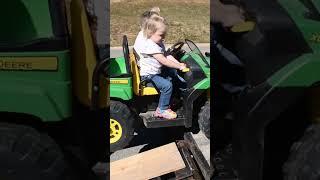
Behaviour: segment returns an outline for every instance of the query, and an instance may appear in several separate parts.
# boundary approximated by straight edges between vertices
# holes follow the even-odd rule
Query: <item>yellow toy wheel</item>
[[[122,103],[122,102],[110,100],[110,152],[114,152],[128,146],[133,137],[134,133],[134,124],[135,118],[134,120],[134,115],[126,104]]]
[[[110,144],[115,143],[121,138],[122,134],[122,127],[120,123],[118,121],[114,119],[110,119]]]

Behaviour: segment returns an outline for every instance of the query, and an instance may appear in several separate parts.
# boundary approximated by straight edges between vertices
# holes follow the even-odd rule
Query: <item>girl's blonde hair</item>
[[[160,16],[160,8],[158,7],[155,7],[151,8],[151,9],[144,12],[141,16],[140,23],[140,27],[142,28],[148,19],[152,17],[153,15],[157,15]]]
[[[156,31],[163,28],[165,33],[167,29],[167,24],[164,18],[160,16],[156,15],[152,15],[145,23],[143,27],[142,28],[143,33],[144,37],[149,38],[155,33],[156,33]]]
[[[160,15],[160,8],[156,6],[156,7],[151,8],[150,11],[151,12],[157,13],[157,15]]]

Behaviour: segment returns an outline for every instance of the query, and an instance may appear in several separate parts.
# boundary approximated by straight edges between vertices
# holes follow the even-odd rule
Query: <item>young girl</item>
[[[143,36],[145,39],[145,41],[141,41],[142,44],[136,44],[140,48],[136,50],[140,57],[139,63],[140,69],[140,75],[142,80],[150,80],[154,83],[156,87],[160,92],[160,97],[158,107],[154,115],[154,116],[169,119],[173,119],[177,117],[177,114],[170,109],[169,105],[173,89],[171,81],[167,77],[171,76],[167,73],[171,71],[162,71],[162,66],[182,70],[187,67],[184,63],[180,63],[175,59],[171,55],[170,59],[164,56],[165,47],[164,46],[163,41],[165,37],[167,28],[164,18],[157,16],[153,16],[146,21],[142,29],[143,31]]]
[[[141,16],[140,23],[140,30],[137,36],[133,47],[136,51],[140,51],[141,47],[144,43],[146,40],[146,39],[143,35],[143,28],[148,19],[155,16],[160,16],[160,8],[158,7],[154,7],[149,10],[144,12]]]
[[[154,17],[158,17],[163,18],[160,15],[160,8],[158,7],[154,7],[149,10],[145,11],[141,16],[140,23],[140,29],[141,29],[138,34],[135,41],[134,46],[133,45],[134,50],[140,52],[140,50],[147,39],[146,38],[143,34],[143,27],[145,27],[146,22],[150,19]],[[169,55],[166,57],[170,60],[178,62],[173,56]],[[182,81],[181,77],[180,79],[179,77],[180,81]],[[138,63],[139,65],[139,62]]]

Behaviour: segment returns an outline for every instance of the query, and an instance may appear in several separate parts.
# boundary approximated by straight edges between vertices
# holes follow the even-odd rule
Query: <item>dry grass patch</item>
[[[166,43],[174,43],[178,41],[187,38],[199,43],[208,43],[210,39],[209,21],[210,11],[209,0],[164,0],[160,1],[154,0],[111,0],[110,13],[110,33],[111,46],[117,46],[121,45],[123,35],[127,35],[129,43],[131,46],[139,30],[139,18],[142,13],[152,7],[157,6],[161,8],[161,15],[165,17],[169,24],[169,30],[166,39]]]

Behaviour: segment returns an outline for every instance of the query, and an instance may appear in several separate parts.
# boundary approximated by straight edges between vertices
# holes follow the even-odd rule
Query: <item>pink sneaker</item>
[[[161,117],[160,108],[158,106],[156,110],[154,113],[154,117]]]
[[[173,111],[170,109],[165,110],[161,113],[159,108],[157,108],[154,114],[155,117],[159,117],[167,119],[175,119],[177,116],[177,114]]]

